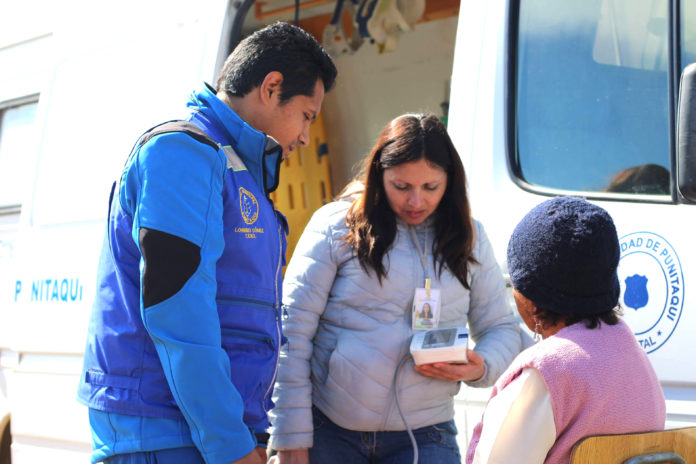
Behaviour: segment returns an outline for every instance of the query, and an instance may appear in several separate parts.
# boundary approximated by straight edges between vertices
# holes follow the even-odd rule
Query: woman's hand
[[[439,362],[438,363],[426,364],[414,367],[417,372],[424,376],[449,381],[472,381],[480,379],[485,374],[484,358],[474,351],[467,349],[467,353],[468,363],[464,364],[458,364]]]
[[[299,449],[297,450],[279,450],[273,462],[275,464],[309,464],[308,449]]]

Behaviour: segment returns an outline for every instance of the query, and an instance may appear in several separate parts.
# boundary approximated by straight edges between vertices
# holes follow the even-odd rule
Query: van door
[[[667,399],[668,428],[696,423],[696,372],[691,361],[696,357],[696,299],[689,290],[696,274],[692,233],[696,208],[679,195],[676,185],[675,125],[679,78],[683,68],[696,59],[696,7],[692,1],[644,0],[521,0],[488,2],[467,19],[462,11],[455,53],[450,121],[450,130],[468,168],[474,215],[482,221],[492,239],[498,260],[504,265],[508,238],[517,222],[535,205],[553,195],[582,196],[606,209],[615,220],[621,244],[619,275],[622,291],[619,299],[624,316],[656,369]],[[468,408],[469,429],[478,421],[485,398],[467,390],[468,400],[480,408]]]

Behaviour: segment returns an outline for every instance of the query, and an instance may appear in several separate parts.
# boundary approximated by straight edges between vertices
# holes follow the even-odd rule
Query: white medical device
[[[466,328],[458,327],[456,328],[441,328],[415,333],[412,339],[410,347],[410,351],[416,365],[427,364],[437,362],[462,363],[468,362],[466,354],[468,342],[468,331]]]

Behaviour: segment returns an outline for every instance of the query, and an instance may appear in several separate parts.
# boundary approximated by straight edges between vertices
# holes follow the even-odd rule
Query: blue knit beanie
[[[590,316],[611,310],[617,305],[620,289],[617,273],[620,250],[615,226],[609,214],[603,209],[584,200],[570,197],[557,197],[539,204],[528,213],[515,228],[508,245],[507,260],[511,281],[515,289],[543,310],[560,315],[571,316]]]

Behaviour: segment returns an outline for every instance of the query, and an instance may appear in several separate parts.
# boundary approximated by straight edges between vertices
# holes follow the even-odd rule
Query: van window
[[[0,264],[5,259],[11,257],[14,241],[18,227],[24,189],[31,179],[31,174],[28,170],[29,161],[35,153],[35,134],[34,127],[37,105],[36,101],[23,100],[0,104]]]
[[[36,115],[37,103],[34,102],[15,106],[9,105],[3,109],[0,105],[0,210],[16,209],[21,205],[22,187],[28,183],[30,174],[27,170],[27,161],[34,154],[35,148],[34,124]]]
[[[517,175],[530,185],[555,189],[588,192],[616,192],[633,194],[668,195],[670,190],[669,96],[668,92],[669,44],[668,0],[558,0],[554,2],[543,0],[524,0],[520,2],[517,50],[516,103],[516,144],[513,163]]]

